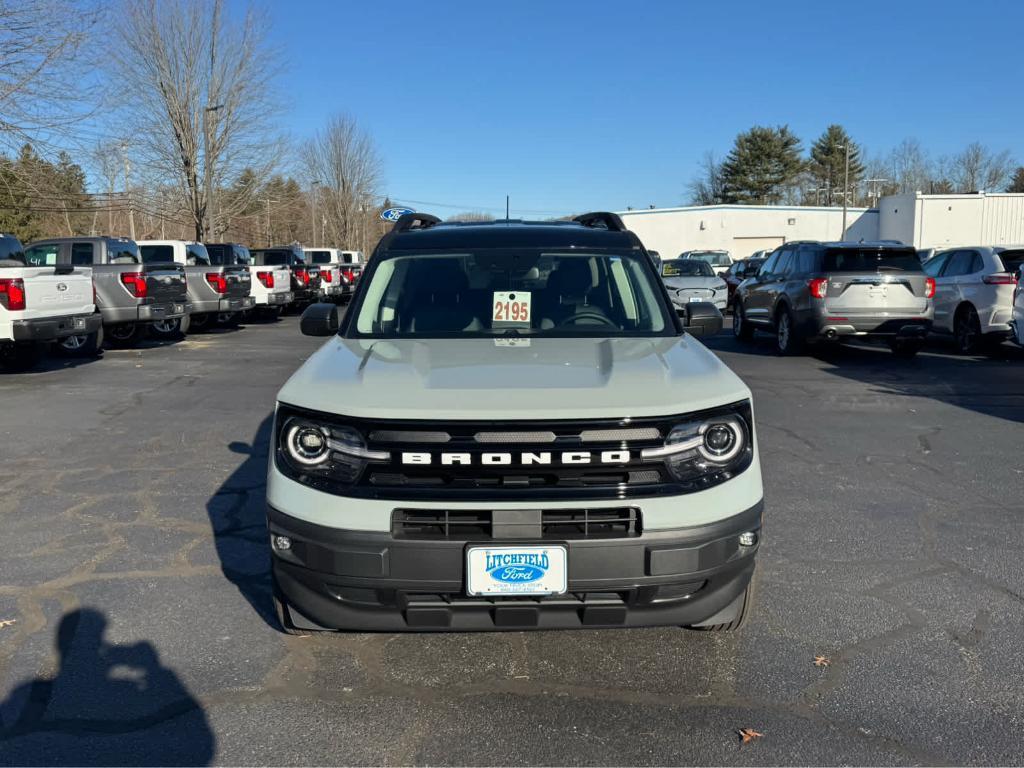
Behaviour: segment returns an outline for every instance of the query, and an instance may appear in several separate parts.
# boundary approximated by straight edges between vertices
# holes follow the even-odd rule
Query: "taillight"
[[[310,277],[309,272],[305,269],[296,269],[294,273],[297,281],[307,286],[310,282]]]
[[[822,299],[826,297],[828,278],[814,278],[808,281],[808,285],[812,298]]]
[[[354,273],[352,269],[343,269],[341,272],[349,282],[354,282]]]
[[[148,293],[148,289],[145,274],[140,272],[128,272],[120,274],[121,283],[126,286],[135,298],[145,298]]]
[[[321,272],[322,279],[326,282],[332,282],[332,275],[330,270]]]
[[[936,292],[936,283],[934,278],[930,277],[926,277],[925,284],[925,298],[929,299],[934,297]]]
[[[257,277],[264,287],[268,288],[274,288],[275,285],[273,272],[267,271],[257,271]]]
[[[227,292],[227,277],[222,273],[206,273],[205,277],[207,281],[214,289],[218,294],[223,294]]]
[[[1011,273],[997,273],[984,276],[982,279],[984,283],[992,285],[1004,285],[1017,284],[1017,276]]]
[[[24,282],[22,278],[0,278],[0,304],[9,310],[24,310],[26,307],[26,299],[25,295]]]

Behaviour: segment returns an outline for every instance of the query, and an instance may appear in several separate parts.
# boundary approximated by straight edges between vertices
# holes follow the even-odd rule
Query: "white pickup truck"
[[[235,243],[204,243],[211,261],[214,266],[244,266],[250,271],[250,295],[254,302],[253,312],[268,318],[276,318],[282,313],[283,308],[294,301],[294,294],[291,289],[291,270],[285,265],[265,265],[262,259],[254,257],[246,246]]]
[[[78,334],[101,334],[101,320],[95,309],[91,269],[68,265],[54,266],[26,266],[24,258],[24,250],[19,240],[13,236],[0,234],[0,367],[9,370],[23,370],[35,366],[49,342]]]

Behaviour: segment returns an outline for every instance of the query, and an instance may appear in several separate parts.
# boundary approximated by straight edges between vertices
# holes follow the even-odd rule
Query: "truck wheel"
[[[740,302],[736,299],[733,304],[733,331],[734,337],[741,341],[748,342],[753,339],[755,330],[745,319],[744,311]]]
[[[784,307],[778,313],[776,319],[776,347],[779,354],[783,356],[791,356],[800,354],[803,349],[803,340],[800,336],[790,310]]]
[[[755,587],[756,574],[752,576],[743,593],[737,597],[729,607],[735,612],[735,618],[726,623],[722,623],[690,626],[686,628],[699,631],[714,632],[726,632],[739,630],[746,624],[754,608],[756,591]]]
[[[119,323],[109,327],[106,333],[106,339],[110,346],[118,348],[131,348],[135,347],[148,335],[149,325],[142,323]]]
[[[181,326],[181,318],[173,318],[171,319],[159,320],[152,323],[150,329],[155,338],[163,340],[175,340],[180,339],[184,335]]]
[[[198,313],[190,315],[190,332],[201,332],[206,330],[212,325],[213,315],[210,313]]]
[[[70,336],[60,340],[56,347],[61,354],[72,357],[96,357],[101,354],[104,337],[103,325],[97,331],[91,334]]]
[[[46,350],[47,344],[39,342],[0,342],[0,369],[10,372],[23,372],[34,368],[41,360]]]

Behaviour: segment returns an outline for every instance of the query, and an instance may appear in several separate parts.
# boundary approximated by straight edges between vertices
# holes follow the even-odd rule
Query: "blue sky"
[[[755,124],[788,124],[808,145],[831,121],[844,125],[869,154],[884,152],[906,137],[916,137],[933,155],[950,154],[975,139],[1024,161],[1024,66],[1018,58],[1024,6],[1021,2],[797,2],[750,3],[636,2],[339,2],[328,0],[272,2],[272,41],[285,49],[281,83],[291,119],[287,130],[297,139],[313,133],[333,112],[350,112],[374,138],[384,161],[384,191],[395,198],[497,212],[511,194],[513,216],[686,203],[686,187],[706,149],[724,157],[736,133]],[[456,209],[420,203],[417,208],[450,215]]]

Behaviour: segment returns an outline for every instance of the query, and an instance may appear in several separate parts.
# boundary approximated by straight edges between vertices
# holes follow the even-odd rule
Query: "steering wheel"
[[[618,327],[615,323],[608,318],[601,312],[594,310],[580,310],[560,322],[560,325],[574,324],[578,321],[584,319],[595,320],[606,326],[613,327]]]

